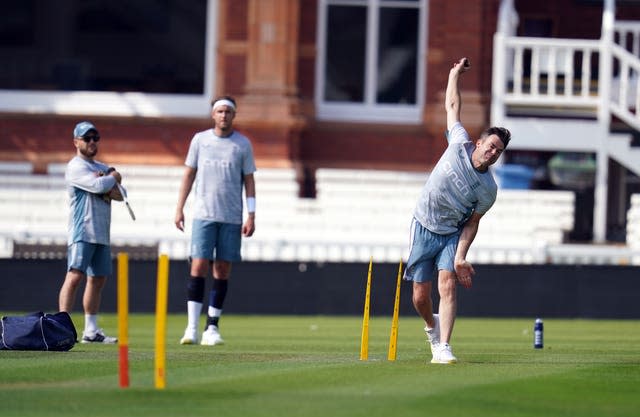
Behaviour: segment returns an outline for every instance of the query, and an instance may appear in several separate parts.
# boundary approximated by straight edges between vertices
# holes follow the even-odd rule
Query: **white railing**
[[[611,48],[613,63],[616,74],[612,79],[610,109],[613,114],[618,117],[637,130],[640,130],[640,114],[635,110],[640,108],[640,90],[638,86],[640,70],[640,58],[617,45],[613,45]]]
[[[640,57],[640,22],[634,21],[616,21],[613,28],[614,36],[614,42],[630,52],[636,57]]]
[[[492,85],[492,124],[502,124],[508,112],[519,106],[557,113],[557,108],[582,112],[595,119],[599,103],[598,84],[593,82],[594,75],[593,68],[598,65],[600,46],[599,41],[508,36],[498,32],[494,37],[494,65]]]
[[[544,105],[561,105],[575,107],[592,107],[597,106],[598,102],[597,92],[592,91],[592,65],[598,61],[598,55],[600,46],[598,41],[562,39],[547,39],[523,37],[504,38],[504,47],[507,53],[512,53],[513,59],[513,64],[510,68],[511,72],[506,74],[505,80],[509,85],[505,87],[504,98],[505,104]]]
[[[614,26],[612,41],[571,39],[519,37],[496,33],[494,40],[494,73],[492,87],[493,102],[492,113],[499,120],[504,119],[508,107],[521,106],[547,108],[555,115],[575,115],[577,111],[582,111],[581,115],[597,117],[599,111],[610,112],[627,123],[635,129],[640,131],[640,113],[635,110],[640,108],[640,90],[638,86],[640,79],[640,22],[619,21]],[[611,62],[606,64],[601,60],[609,57]],[[603,74],[608,68],[612,68],[610,74]]]

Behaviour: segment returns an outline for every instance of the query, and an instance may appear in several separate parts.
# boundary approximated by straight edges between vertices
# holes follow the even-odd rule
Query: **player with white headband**
[[[190,276],[187,281],[187,302],[188,324],[180,344],[197,344],[199,319],[202,309],[205,289],[205,279],[212,264],[213,283],[209,295],[206,326],[201,339],[201,345],[214,345],[224,343],[219,331],[219,321],[227,291],[232,262],[240,261],[241,236],[251,237],[255,230],[255,183],[253,174],[256,170],[252,146],[248,138],[232,129],[237,107],[233,97],[225,96],[213,100],[211,104],[211,116],[213,120],[213,128],[195,134],[191,141],[185,163],[186,167],[179,193],[175,219],[176,228],[184,232],[184,206],[195,181],[193,222],[191,244],[191,261]],[[245,193],[248,216],[243,224],[243,187]]]
[[[234,102],[226,98],[222,98],[217,100],[212,103],[212,110],[216,111],[215,110],[219,107],[222,106],[226,106],[230,108],[235,112],[236,111],[236,107]]]

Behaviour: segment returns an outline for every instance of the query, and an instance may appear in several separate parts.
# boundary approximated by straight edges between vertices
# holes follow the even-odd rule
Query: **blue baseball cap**
[[[78,123],[75,127],[73,132],[74,138],[83,137],[85,134],[91,130],[98,132],[98,131],[92,123],[88,121],[85,121]]]

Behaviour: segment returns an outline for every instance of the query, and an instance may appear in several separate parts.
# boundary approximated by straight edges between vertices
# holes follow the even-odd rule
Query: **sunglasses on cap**
[[[98,142],[100,140],[100,136],[98,135],[87,135],[80,138],[86,143],[88,143],[93,140],[94,142]]]

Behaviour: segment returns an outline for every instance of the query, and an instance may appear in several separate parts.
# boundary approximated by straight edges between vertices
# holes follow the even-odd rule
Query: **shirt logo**
[[[468,184],[466,184],[457,172],[453,168],[449,161],[444,161],[443,167],[446,175],[452,182],[455,186],[462,194],[466,196],[470,193],[470,189]]]

